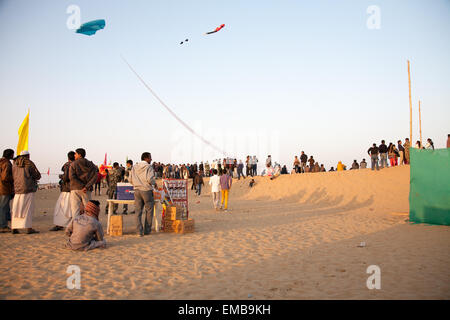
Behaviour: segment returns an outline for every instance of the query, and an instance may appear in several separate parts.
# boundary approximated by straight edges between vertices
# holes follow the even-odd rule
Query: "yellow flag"
[[[28,146],[29,126],[29,110],[28,112],[20,127],[18,131],[19,139],[17,147],[17,155],[20,155],[22,151],[27,150],[28,150]]]

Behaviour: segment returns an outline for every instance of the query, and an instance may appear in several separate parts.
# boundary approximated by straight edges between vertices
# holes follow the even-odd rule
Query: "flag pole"
[[[421,122],[421,102],[419,99],[419,124],[420,138],[420,142],[421,146],[423,146],[422,141],[422,137]]]
[[[410,62],[411,61],[407,60],[408,68],[408,74],[409,92],[409,96],[410,114],[410,142],[411,146],[413,142],[412,139],[412,108],[411,91],[411,87],[410,70]]]

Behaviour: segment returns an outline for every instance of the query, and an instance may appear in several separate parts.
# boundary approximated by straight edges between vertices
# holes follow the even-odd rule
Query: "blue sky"
[[[407,60],[411,60],[413,110],[413,141],[418,139],[418,100],[422,100],[422,129],[424,140],[430,136],[438,148],[445,147],[450,121],[450,87],[448,79],[450,72],[450,0],[421,1],[356,1],[212,1],[45,1],[0,0],[0,108],[1,148],[16,147],[18,127],[26,114],[27,108],[31,108],[30,151],[38,167],[56,173],[64,162],[66,153],[78,147],[85,147],[88,158],[99,164],[107,151],[112,161],[124,162],[126,157],[136,160],[143,151],[151,151],[155,162],[212,160],[214,153],[205,151],[200,142],[171,117],[132,74],[120,57],[124,56],[168,105],[186,122],[224,149],[241,144],[235,158],[256,153],[262,161],[269,152],[280,162],[291,167],[293,157],[303,150],[328,168],[341,160],[349,166],[353,159],[361,160],[372,143],[384,139],[390,143],[409,136],[409,112]],[[101,18],[107,20],[105,29],[90,37],[78,34],[66,27],[67,7],[72,4],[80,6],[82,22]],[[366,24],[369,15],[366,11],[370,5],[377,5],[381,11],[380,30],[369,30]],[[227,26],[219,32],[208,36],[203,35],[223,23]],[[248,136],[259,136],[259,148],[252,141]],[[179,152],[180,145],[191,152]],[[179,45],[187,37],[190,42]],[[271,136],[273,143],[265,143]]]

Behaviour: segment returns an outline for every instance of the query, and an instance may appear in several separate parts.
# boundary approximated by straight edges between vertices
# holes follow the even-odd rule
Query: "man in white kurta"
[[[13,234],[17,234],[19,229],[27,229],[27,234],[38,233],[38,231],[32,229],[32,218],[34,211],[34,197],[38,187],[37,181],[42,177],[34,163],[30,159],[29,151],[22,151],[21,155],[14,160],[13,169],[14,188],[15,194],[12,206],[12,217],[11,228]]]
[[[211,186],[211,193],[213,197],[213,202],[215,210],[217,211],[219,210],[220,202],[220,177],[216,174],[218,173],[217,169],[212,169],[213,176],[210,178],[209,183]]]
[[[71,194],[70,189],[69,168],[71,163],[75,160],[75,152],[71,150],[68,154],[68,162],[65,163],[62,168],[63,173],[59,176],[62,182],[61,187],[61,192],[59,197],[56,203],[54,211],[54,220],[53,218],[54,227],[51,228],[50,231],[59,231],[64,229],[72,219],[72,213],[70,199]]]

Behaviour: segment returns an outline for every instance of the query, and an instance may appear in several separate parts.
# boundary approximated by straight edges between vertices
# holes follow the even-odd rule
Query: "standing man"
[[[121,176],[120,181],[123,181],[124,179],[126,168],[124,167],[123,166],[121,163],[119,168],[120,174]]]
[[[68,224],[72,218],[70,199],[70,188],[69,169],[72,162],[75,161],[75,151],[71,151],[67,154],[68,160],[60,170],[64,173],[59,176],[62,182],[60,195],[56,203],[54,211],[54,220],[53,218],[54,227],[49,230],[52,231],[56,231],[63,230]]]
[[[229,175],[227,170],[224,170],[224,173],[220,177],[221,197],[221,204],[220,209],[224,208],[224,211],[227,211],[229,193],[232,183],[232,179]],[[225,201],[225,206],[224,204]]]
[[[205,175],[206,177],[210,177],[210,166],[208,162],[209,161],[206,161],[205,166]]]
[[[402,147],[402,143],[401,140],[398,140],[398,150],[400,158],[399,165],[403,165],[404,163],[405,150],[403,146]]]
[[[95,181],[96,183],[98,168],[90,161],[86,159],[85,160],[86,152],[82,147],[75,150],[75,161],[72,162],[69,168],[70,190],[71,194],[70,198],[72,217],[74,218],[80,214],[80,205],[86,206],[91,199],[91,195]]]
[[[107,193],[108,199],[117,199],[117,183],[121,182],[122,176],[122,171],[117,162],[115,162],[114,161],[112,170],[109,171],[108,176],[108,188]],[[118,204],[114,204],[113,207],[113,214],[117,214]],[[107,203],[105,207],[105,214],[109,213],[108,212],[108,208],[109,204]]]
[[[131,160],[127,160],[126,165],[126,167],[124,175],[124,182],[129,183],[129,179],[130,175],[133,165],[133,161]],[[123,207],[123,214],[127,214],[128,210],[128,204],[124,204]],[[132,211],[131,213],[133,213]]]
[[[379,145],[380,161],[380,166],[381,168],[388,167],[387,160],[388,152],[388,148],[385,143],[385,140],[382,140],[380,146]]]
[[[447,143],[447,148],[450,148],[450,134],[448,134]]]
[[[97,189],[98,191],[98,195],[101,195],[101,182],[103,178],[102,174],[99,172],[97,172],[97,179],[95,184],[94,191],[95,195],[97,195]]]
[[[301,165],[301,172],[304,173],[305,173],[306,166],[307,160],[308,159],[306,153],[305,155],[304,151],[301,151],[301,157],[300,155]]]
[[[410,143],[409,138],[405,138],[405,142],[403,146],[404,147],[405,157],[405,164],[410,164],[410,147],[411,147]]]
[[[209,183],[211,186],[211,193],[213,197],[213,202],[215,210],[217,211],[219,210],[220,196],[220,176],[219,178],[217,169],[214,169],[212,170],[213,176],[210,178]]]
[[[17,229],[27,229],[27,235],[40,232],[32,229],[32,217],[34,210],[34,197],[38,187],[37,181],[42,177],[39,171],[30,159],[30,155],[28,151],[22,151],[21,155],[17,157],[12,168],[14,183],[14,190],[15,194],[12,206],[12,221],[11,225],[12,233],[15,234],[19,233]]]
[[[295,156],[295,157],[294,161],[293,166],[295,170],[295,173],[299,173],[301,172],[300,165],[300,159],[299,161],[298,156]]]
[[[251,161],[250,156],[247,156],[245,163],[246,163],[246,176],[248,177],[250,175],[251,169]]]
[[[202,178],[203,172],[201,171],[194,173],[194,177],[193,180],[196,187],[196,193],[199,197],[201,194],[201,188],[203,184],[204,186],[203,176]]]
[[[376,169],[379,170],[378,158],[379,150],[375,143],[374,143],[372,147],[368,149],[368,153],[371,157],[371,169],[374,170],[376,165]]]
[[[243,173],[244,164],[243,164],[242,160],[239,160],[239,165],[238,163],[237,170],[238,180],[240,180],[240,176],[244,176],[243,177],[245,180],[245,175]]]
[[[257,168],[258,158],[257,160],[256,155],[254,155],[252,159],[252,170],[253,172],[252,177],[255,176],[257,176]]]
[[[0,160],[0,232],[10,232],[10,228],[8,228],[8,222],[11,216],[10,209],[10,201],[14,195],[14,184],[12,166],[11,161],[14,156],[14,150],[10,149],[3,150],[3,156]]]
[[[152,160],[150,152],[144,152],[141,157],[142,162],[137,163],[136,165],[132,167],[129,178],[129,182],[134,186],[135,205],[137,228],[137,232],[140,237],[151,234],[152,223],[154,212],[154,203],[153,190],[156,186],[154,170],[150,164]],[[145,210],[144,217],[145,221],[143,227],[142,218],[143,209]]]

